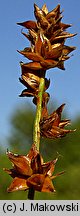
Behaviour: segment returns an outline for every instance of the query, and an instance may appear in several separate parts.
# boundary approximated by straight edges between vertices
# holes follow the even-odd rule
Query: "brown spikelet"
[[[4,169],[4,171],[8,173],[13,179],[13,180],[8,189],[6,190],[9,192],[11,192],[21,190],[28,190],[28,189],[33,187],[35,189],[33,190],[44,192],[53,192],[55,191],[53,183],[51,179],[53,179],[59,175],[59,173],[53,176],[53,174],[56,162],[57,162],[57,158],[54,160],[44,163],[42,157],[37,150],[34,144],[33,143],[32,147],[27,155],[23,156],[24,155],[18,155],[14,154],[11,152],[7,152],[7,155],[11,162],[12,162],[13,166],[13,168],[9,170],[10,169]]]
[[[64,126],[68,126],[66,125],[70,124],[70,120],[66,119],[65,120],[61,120],[61,114],[65,104],[62,104],[60,107],[51,114],[50,115],[42,116],[44,118],[42,118],[40,123],[41,131],[41,135],[44,137],[52,139],[57,138],[63,137],[67,134],[71,132],[73,132],[76,130],[64,129]]]

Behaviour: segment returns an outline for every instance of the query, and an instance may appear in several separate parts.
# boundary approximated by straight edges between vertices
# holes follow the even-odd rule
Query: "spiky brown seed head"
[[[62,21],[62,15],[60,11],[60,4],[59,4],[51,11],[49,13],[45,3],[42,8],[41,10],[35,3],[34,6],[34,13],[36,20],[36,21],[29,20],[22,23],[18,23],[18,25],[20,25],[28,29],[28,33],[26,33],[22,31],[22,33],[30,42],[31,46],[26,48],[21,51],[17,51],[20,53],[30,60],[32,60],[28,63],[23,63],[21,64],[22,76],[23,78],[23,71],[25,72],[26,80],[27,82],[28,78],[27,73],[29,72],[34,74],[36,73],[37,78],[36,82],[39,83],[38,78],[39,77],[44,77],[47,69],[57,67],[63,70],[65,69],[64,66],[64,61],[65,61],[71,57],[67,55],[74,50],[75,50],[75,47],[71,46],[66,46],[65,43],[66,39],[74,36],[77,34],[72,34],[66,31],[67,28],[71,26],[70,24],[64,24]],[[32,92],[32,96],[35,96],[35,94],[31,89],[27,87],[29,89],[23,91],[21,95],[22,96],[31,96],[31,92]],[[31,82],[31,88],[32,86],[32,79],[30,76]],[[37,89],[38,91],[38,86]]]
[[[6,169],[5,167],[4,171],[5,171],[14,179],[7,190],[9,192],[11,192],[21,190],[27,190],[30,188],[32,188],[37,191],[46,192],[53,192],[55,191],[54,186],[52,180],[53,179],[59,175],[63,173],[64,172],[59,173],[55,175],[52,175],[54,171],[55,165],[57,161],[57,158],[51,161],[44,163],[43,160],[42,156],[40,154],[37,150],[34,144],[33,144],[28,154],[24,156],[25,155],[18,155],[14,154],[11,152],[7,152],[7,155],[10,160],[11,161],[13,166],[12,169]]]

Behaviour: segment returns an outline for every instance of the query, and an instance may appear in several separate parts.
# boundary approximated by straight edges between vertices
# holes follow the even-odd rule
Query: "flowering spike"
[[[26,156],[13,154],[14,153],[8,152],[7,156],[13,164],[13,168],[9,170],[10,169],[4,169],[4,171],[8,173],[11,177],[12,175],[13,180],[11,184],[8,188],[7,191],[10,192],[21,190],[26,190],[33,187],[33,189],[38,191],[45,192],[54,192],[54,187],[53,183],[51,179],[53,179],[60,174],[56,174],[56,176],[53,176],[53,174],[56,162],[57,162],[57,158],[54,160],[44,163],[43,160],[42,156],[40,154],[37,150],[35,145],[33,144],[29,152]]]
[[[65,105],[66,104],[62,104],[58,109],[51,114],[47,116],[46,115],[45,119],[43,115],[43,119],[41,119],[40,125],[41,129],[41,133],[42,137],[51,138],[51,139],[63,137],[68,133],[76,131],[74,130],[68,130],[64,129],[64,126],[68,125],[69,123],[70,125],[70,120],[61,120],[61,114],[63,109]]]
[[[76,131],[74,130],[65,129],[64,127],[70,124],[70,120],[67,119],[61,120],[61,116],[63,109],[65,105],[64,103],[59,107],[51,114],[48,113],[47,105],[50,98],[50,94],[45,91],[49,88],[50,82],[45,76],[48,69],[57,67],[58,68],[65,71],[64,62],[70,58],[69,53],[75,50],[75,47],[66,45],[65,44],[66,39],[74,36],[77,34],[72,34],[66,31],[67,28],[71,27],[71,24],[66,24],[62,22],[62,12],[60,12],[60,3],[51,11],[49,13],[47,7],[45,3],[40,9],[35,3],[34,5],[34,13],[36,21],[29,20],[21,23],[17,23],[17,24],[28,29],[28,33],[24,33],[22,29],[21,32],[30,42],[30,47],[27,47],[20,51],[16,50],[30,61],[26,63],[20,62],[21,70],[21,76],[18,80],[26,87],[19,96],[24,97],[24,96],[29,97],[33,97],[33,102],[36,106],[36,113],[33,130],[33,144],[28,154],[24,156],[25,155],[20,155],[14,154],[7,150],[7,155],[10,160],[12,164],[12,169],[4,169],[13,179],[12,183],[7,190],[9,192],[20,190],[29,190],[29,197],[31,200],[34,196],[34,191],[47,192],[55,192],[55,189],[52,180],[58,176],[64,173],[64,171],[54,175],[53,174],[55,167],[58,158],[44,163],[41,155],[39,152],[40,136],[52,139],[62,137],[71,132]]]

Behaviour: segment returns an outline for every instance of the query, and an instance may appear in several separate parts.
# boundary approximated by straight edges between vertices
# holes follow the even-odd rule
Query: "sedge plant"
[[[44,192],[55,192],[53,181],[56,177],[62,174],[63,172],[58,173],[55,175],[53,174],[56,162],[57,162],[58,158],[54,159],[50,161],[44,162],[43,158],[40,152],[40,138],[43,137],[51,139],[56,139],[61,138],[65,136],[69,133],[75,130],[65,129],[68,124],[70,124],[70,120],[66,119],[62,120],[61,117],[62,112],[65,105],[64,103],[55,110],[49,115],[47,106],[50,96],[47,91],[50,85],[50,78],[49,81],[46,77],[47,70],[57,68],[65,71],[64,62],[70,58],[69,54],[76,49],[72,46],[65,45],[66,39],[74,36],[77,34],[72,34],[67,32],[67,28],[71,27],[71,24],[66,24],[62,22],[62,13],[60,10],[60,3],[51,11],[49,13],[46,4],[43,5],[41,9],[34,3],[34,9],[35,21],[30,20],[20,23],[16,23],[27,29],[27,32],[23,32],[23,30],[20,32],[30,41],[30,47],[23,48],[25,49],[17,52],[21,54],[26,58],[30,60],[30,61],[26,63],[20,62],[21,68],[21,76],[19,80],[26,88],[21,92],[20,97],[32,97],[36,108],[36,111],[33,128],[33,142],[29,151],[26,155],[18,155],[11,152],[7,150],[7,155],[13,165],[12,169],[5,168],[5,171],[14,179],[6,191],[11,192],[21,190],[28,190],[28,199],[34,199],[35,191]]]

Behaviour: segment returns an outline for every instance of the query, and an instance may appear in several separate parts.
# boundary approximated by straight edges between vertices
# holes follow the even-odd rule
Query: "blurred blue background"
[[[51,77],[51,84],[49,90],[50,95],[51,93],[51,98],[53,98],[53,102],[57,100],[59,105],[62,103],[66,103],[65,112],[67,109],[68,117],[73,121],[80,113],[80,71],[79,67],[80,59],[80,1],[78,0],[75,1],[71,0],[48,0],[42,1],[34,0],[36,1],[30,0],[18,0],[14,1],[8,0],[7,1],[1,0],[0,3],[0,55],[1,53],[0,62],[0,139],[4,137],[9,134],[10,127],[9,123],[9,119],[13,112],[16,107],[23,103],[26,99],[22,99],[17,96],[23,91],[23,86],[19,83],[18,79],[20,76],[20,67],[19,62],[25,60],[16,50],[20,50],[29,45],[28,41],[24,37],[24,36],[20,34],[21,30],[20,26],[17,26],[16,23],[32,19],[35,20],[34,13],[34,9],[33,7],[34,1],[40,8],[45,2],[50,12],[59,2],[61,5],[61,11],[64,9],[62,22],[72,24],[72,27],[67,30],[73,33],[79,33],[75,37],[67,40],[67,44],[72,46],[76,46],[78,48],[73,52],[74,56],[69,59],[69,60],[65,62],[65,66],[66,70],[62,71],[59,69],[51,69],[47,74],[47,78]],[[31,103],[31,99],[27,99],[27,102]]]

